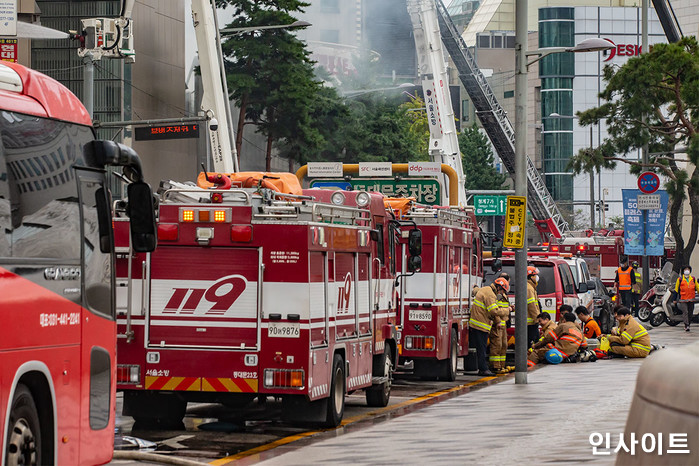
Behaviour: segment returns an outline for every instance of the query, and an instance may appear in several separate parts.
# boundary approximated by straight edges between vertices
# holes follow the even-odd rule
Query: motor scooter
[[[683,322],[683,315],[681,310],[671,301],[673,294],[672,290],[668,290],[662,298],[660,306],[653,308],[650,320],[650,324],[655,327],[658,326],[664,322],[671,326],[675,326],[682,322]],[[696,299],[684,300],[677,299],[678,303],[682,302],[695,303],[699,301]]]
[[[642,298],[639,303],[638,317],[640,321],[646,322],[650,320],[656,308],[659,313],[662,308],[662,300],[666,294],[668,294],[670,288],[669,281],[673,272],[672,270],[673,266],[672,262],[666,262],[660,271],[656,276],[654,280],[654,286],[647,291]],[[655,321],[655,325],[652,322],[651,325],[658,326],[664,322],[664,317],[658,316]]]

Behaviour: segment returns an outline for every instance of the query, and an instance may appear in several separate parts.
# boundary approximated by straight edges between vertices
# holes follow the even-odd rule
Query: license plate
[[[662,285],[656,285],[656,293],[665,293],[666,291],[666,286]]]
[[[270,322],[268,326],[268,337],[294,338],[298,338],[300,335],[300,327],[299,323],[292,323]]]
[[[432,321],[432,310],[409,310],[409,320],[416,321]]]

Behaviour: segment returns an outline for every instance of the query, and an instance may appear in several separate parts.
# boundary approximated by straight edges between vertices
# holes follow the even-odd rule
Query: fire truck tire
[[[29,389],[23,384],[18,384],[12,402],[7,435],[5,458],[5,464],[11,465],[18,464],[43,464],[41,453],[42,445],[40,423],[35,402]]]
[[[439,361],[440,369],[439,379],[447,381],[453,381],[456,379],[458,358],[457,359],[458,347],[458,337],[455,329],[451,329],[451,333],[450,350],[447,359]]]
[[[327,407],[326,418],[324,423],[324,427],[335,427],[339,425],[343,418],[345,405],[346,381],[343,358],[340,354],[334,354],[331,378],[330,393],[327,402]]]
[[[383,407],[387,406],[390,398],[392,379],[393,367],[391,351],[390,345],[386,344],[384,348],[384,353],[374,359],[372,376],[387,377],[387,381],[381,384],[366,389],[366,397],[367,405],[371,407]]]

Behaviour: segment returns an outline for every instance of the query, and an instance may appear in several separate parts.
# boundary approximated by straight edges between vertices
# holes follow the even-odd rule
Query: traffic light
[[[598,213],[600,209],[600,205],[604,205],[604,211],[608,211],[609,209],[609,204],[605,202],[601,201],[600,200],[597,204],[596,202],[595,209]]]

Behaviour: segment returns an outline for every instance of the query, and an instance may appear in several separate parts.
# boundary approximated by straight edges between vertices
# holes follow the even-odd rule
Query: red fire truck
[[[2,464],[104,464],[112,459],[114,435],[116,334],[113,267],[114,262],[111,202],[105,179],[105,165],[124,165],[134,181],[129,187],[129,210],[133,220],[132,244],[135,250],[146,251],[155,248],[155,227],[151,188],[141,180],[140,161],[131,149],[109,141],[95,141],[90,116],[80,102],[69,90],[53,79],[14,63],[2,62],[0,66],[0,217],[3,233],[0,238],[0,319],[3,323],[0,341],[0,438],[2,446]]]
[[[615,274],[620,264],[620,258],[625,257],[624,250],[624,230],[604,230],[599,233],[588,232],[588,236],[574,236],[555,240],[549,246],[549,251],[554,253],[575,254],[583,258],[587,263],[591,275],[599,277],[605,285],[610,288],[614,287]],[[655,274],[659,273],[663,263],[663,257],[649,256],[650,278]],[[674,244],[666,239],[665,246],[665,259],[670,260],[674,257]],[[641,264],[641,256],[628,256],[629,262],[636,261]]]
[[[401,341],[402,349],[400,361],[407,368],[412,363],[414,375],[452,381],[456,379],[457,359],[469,355],[468,314],[470,307],[473,286],[481,286],[483,278],[482,247],[479,228],[472,208],[447,208],[413,205],[409,199],[392,199],[385,201],[402,221],[412,221],[421,232],[423,238],[421,269],[416,273],[402,278],[399,290],[399,322],[401,326]],[[398,257],[409,257],[406,253]]]
[[[133,416],[139,425],[181,425],[188,401],[217,402],[233,405],[266,396],[281,397],[285,420],[308,421],[328,426],[337,426],[343,417],[345,393],[364,388],[369,406],[386,406],[390,395],[391,375],[397,349],[395,290],[397,227],[384,207],[382,194],[350,191],[303,190],[293,174],[263,175],[237,174],[232,188],[224,176],[218,190],[181,185],[161,191],[158,226],[158,249],[153,253],[131,255],[124,243],[117,266],[122,289],[119,331],[118,389],[124,391],[124,414]],[[288,182],[286,193],[275,192],[274,180]],[[125,228],[127,218],[115,218],[117,232]]]

